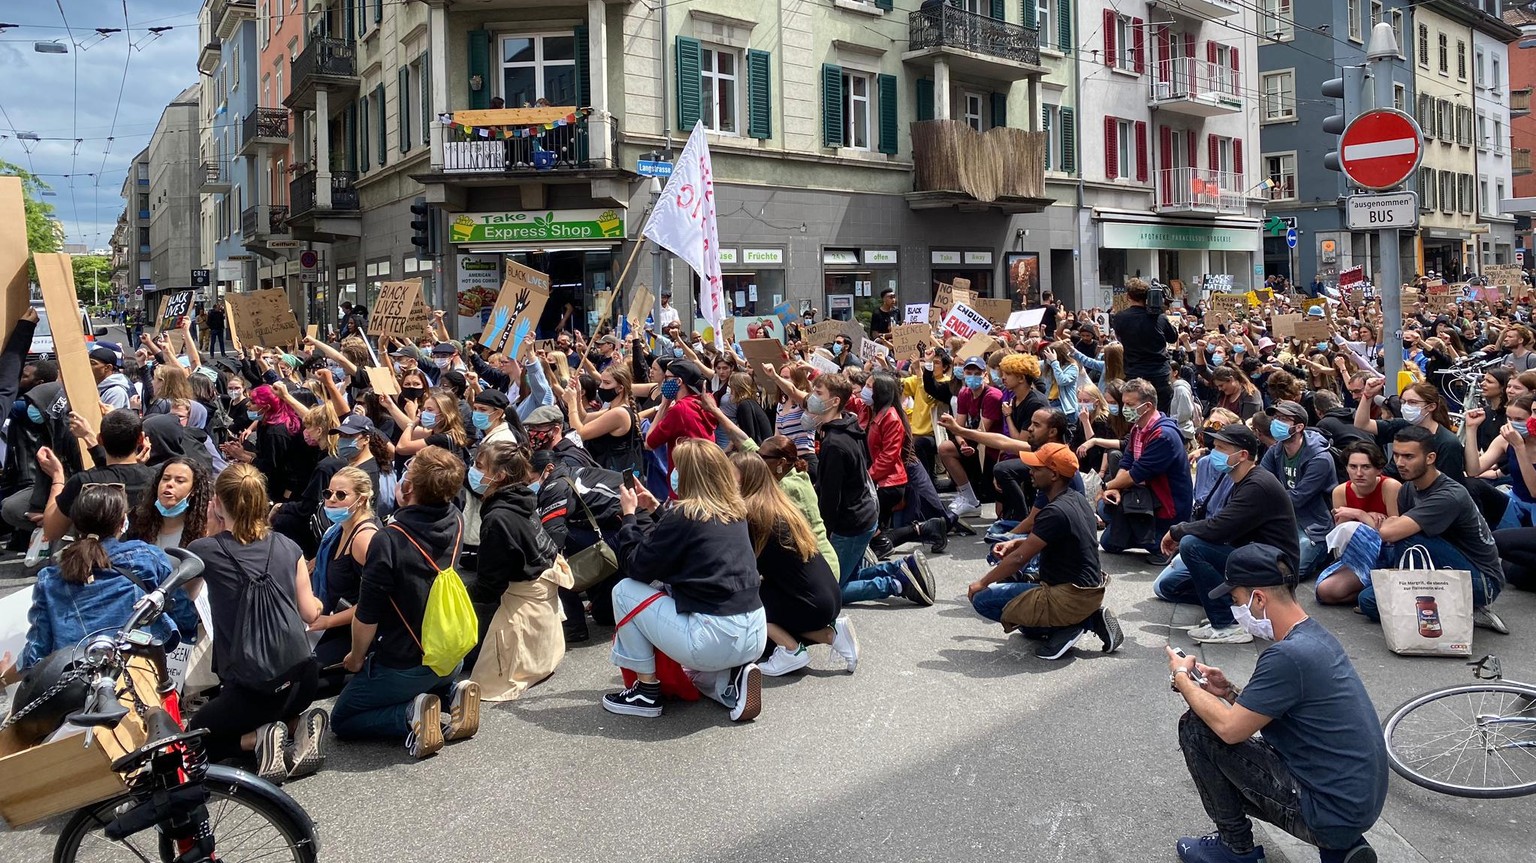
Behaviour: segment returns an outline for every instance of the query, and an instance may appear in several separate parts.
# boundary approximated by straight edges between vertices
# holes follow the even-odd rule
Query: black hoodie
[[[370,543],[367,559],[363,568],[356,620],[365,624],[376,624],[378,628],[373,653],[376,661],[387,667],[400,669],[413,668],[422,664],[422,652],[419,646],[422,620],[429,592],[439,570],[453,564],[457,552],[456,539],[461,537],[462,516],[454,506],[446,504],[415,505],[399,508]],[[416,544],[433,557],[431,562],[426,559]]]
[[[550,566],[559,550],[541,526],[538,518],[535,493],[525,485],[518,484],[496,489],[482,499],[479,565],[474,581],[469,588],[471,600],[478,604],[496,604],[510,583],[536,580]]]
[[[853,414],[845,414],[837,419],[822,424],[818,430],[818,472],[816,488],[820,510],[828,533],[851,537],[859,536],[875,527],[878,517],[878,505],[872,480],[865,441],[866,435]]]

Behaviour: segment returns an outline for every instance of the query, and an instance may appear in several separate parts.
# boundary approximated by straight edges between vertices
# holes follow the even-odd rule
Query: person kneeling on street
[[[1289,553],[1263,543],[1250,543],[1227,556],[1223,583],[1210,592],[1212,598],[1230,599],[1241,626],[1256,637],[1274,642],[1259,655],[1253,677],[1241,690],[1217,668],[1201,664],[1173,648],[1167,648],[1171,686],[1189,704],[1178,725],[1179,744],[1204,808],[1218,829],[1207,836],[1180,838],[1175,849],[1183,863],[1259,863],[1265,859],[1262,846],[1255,845],[1250,817],[1258,817],[1319,848],[1321,863],[1375,863],[1377,856],[1363,835],[1379,818],[1388,788],[1387,756],[1378,716],[1358,675],[1337,639],[1303,610],[1296,600],[1297,575]]]
[[[1035,654],[1050,661],[1063,657],[1089,628],[1102,640],[1104,653],[1118,649],[1124,637],[1114,615],[1102,606],[1107,579],[1102,572],[1096,538],[1096,517],[1084,494],[1070,487],[1080,465],[1069,446],[1051,442],[1019,456],[1030,469],[1032,483],[1048,500],[1036,514],[1032,532],[1025,538],[1000,543],[995,550],[1002,561],[968,589],[968,595],[976,612],[1003,625],[1006,632],[1018,628],[1027,636],[1045,640]],[[1018,573],[1025,562],[1039,555],[1039,570],[1032,581],[1004,581]]]

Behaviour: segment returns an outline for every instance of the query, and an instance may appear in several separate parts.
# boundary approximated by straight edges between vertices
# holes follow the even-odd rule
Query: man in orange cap
[[[1002,623],[1006,632],[1021,628],[1026,636],[1044,640],[1035,655],[1052,661],[1064,657],[1084,632],[1091,629],[1103,643],[1103,652],[1112,652],[1123,642],[1123,634],[1113,614],[1101,606],[1107,580],[1100,569],[1096,515],[1084,494],[1070,487],[1080,465],[1071,448],[1059,443],[1048,443],[1019,456],[1029,468],[1035,488],[1045,493],[1047,504],[1037,512],[1033,530],[1027,537],[999,543],[993,551],[1002,560],[967,590],[974,609],[984,617]],[[1038,555],[1040,565],[1032,580],[1017,581],[1023,566]]]

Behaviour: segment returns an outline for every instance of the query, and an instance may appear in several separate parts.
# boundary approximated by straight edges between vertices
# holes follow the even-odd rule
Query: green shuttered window
[[[918,78],[915,83],[916,99],[916,119],[921,122],[935,119],[935,85],[933,79],[927,78]]]
[[[399,147],[401,152],[408,152],[412,146],[410,98],[410,66],[406,65],[399,69],[397,97]],[[425,84],[424,80],[419,85]]]
[[[470,85],[468,96],[469,109],[485,109],[489,108],[491,94],[494,88],[491,73],[491,33],[484,29],[468,30],[468,70]],[[472,82],[477,75],[483,84],[478,90],[474,89]]]
[[[382,83],[375,88],[373,102],[377,125],[378,163],[381,168],[386,164],[388,151],[387,132],[387,117],[385,87]]]
[[[576,76],[575,84],[577,107],[591,107],[591,78],[589,57],[590,47],[590,36],[589,27],[584,24],[574,28],[574,56]]]
[[[701,118],[701,48],[698,40],[683,36],[677,36],[675,44],[676,62],[676,93],[678,130],[689,133]]]
[[[832,148],[841,147],[844,142],[844,133],[842,71],[840,66],[824,63],[822,71],[823,146]]]
[[[1061,146],[1060,166],[1062,170],[1068,173],[1073,173],[1077,170],[1076,165],[1076,135],[1077,131],[1074,108],[1062,107],[1059,112],[1060,116],[1061,130],[1060,136]]]
[[[897,79],[894,75],[878,75],[879,123],[879,151],[892,156],[897,153],[899,136],[898,111],[899,105]]]
[[[1058,0],[1056,21],[1057,25],[1058,46],[1063,53],[1071,53],[1073,49],[1072,24],[1073,12],[1071,0]]]
[[[748,50],[746,54],[747,94],[747,136],[759,139],[767,139],[772,137],[771,106],[771,57],[768,51]]]

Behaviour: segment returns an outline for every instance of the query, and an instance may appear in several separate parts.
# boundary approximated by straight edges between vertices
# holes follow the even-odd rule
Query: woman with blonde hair
[[[600,466],[615,471],[640,470],[644,462],[644,451],[638,414],[633,395],[633,371],[623,363],[611,363],[598,377],[597,399],[605,406],[599,411],[588,412],[574,389],[569,391],[568,404],[572,427],[581,438],[584,446]]]
[[[805,642],[831,645],[844,659],[850,673],[856,668],[858,657],[857,639],[850,618],[840,616],[842,590],[805,517],[779,486],[764,459],[754,454],[736,453],[731,460],[740,477],[742,496],[748,512],[749,531],[761,580],[759,592],[767,619],[767,635],[773,647],[771,656],[759,664],[763,676],[778,677],[806,667],[811,660]]]
[[[266,479],[251,465],[232,465],[219,476],[208,511],[208,523],[218,533],[195,541],[188,548],[205,562],[202,578],[207,587],[212,620],[214,664],[221,680],[220,692],[192,716],[187,727],[208,729],[205,743],[211,760],[222,760],[246,752],[256,752],[258,776],[276,782],[314,772],[323,763],[327,714],[312,705],[318,685],[318,665],[311,653],[305,630],[323,612],[297,544],[269,528]],[[260,638],[244,630],[252,619],[261,622]]]
[[[482,701],[511,701],[553,674],[566,650],[557,587],[573,587],[572,573],[540,522],[536,492],[530,487],[537,477],[526,449],[506,440],[481,445],[467,479],[473,490],[481,496],[480,551],[478,571],[469,591],[480,625],[480,645],[465,658],[465,667],[473,670],[470,678],[480,686]]]
[[[391,399],[380,400],[403,431],[395,447],[396,455],[409,457],[432,445],[440,446],[456,455],[467,464],[471,461],[468,455],[469,438],[459,411],[457,396],[447,389],[435,388],[424,394],[422,408],[414,419],[407,417]]]
[[[755,662],[767,642],[767,621],[758,589],[760,582],[743,499],[735,472],[723,452],[712,441],[687,438],[673,445],[670,483],[677,499],[664,508],[646,489],[622,487],[619,492],[623,524],[619,536],[620,553],[627,561],[628,576],[611,591],[618,625],[611,657],[614,664],[633,672],[636,682],[618,692],[605,695],[601,704],[612,713],[658,718],[663,711],[656,659],[658,650],[691,671],[691,680],[700,692],[729,708],[732,721],[749,721],[761,711],[760,671]],[[662,582],[668,589],[657,591],[649,583]]]
[[[314,561],[313,586],[321,602],[322,612],[308,627],[310,631],[323,633],[314,650],[322,671],[322,687],[328,695],[338,692],[345,676],[341,671],[324,671],[339,665],[351,646],[350,626],[360,594],[362,571],[372,539],[381,525],[376,515],[376,495],[372,478],[359,468],[347,466],[334,471],[322,493],[324,517],[330,525],[321,540]]]
[[[189,379],[188,372],[178,364],[170,363],[158,363],[152,374],[154,400],[145,410],[146,415],[170,413],[174,402],[179,399],[191,400],[195,397]]]

